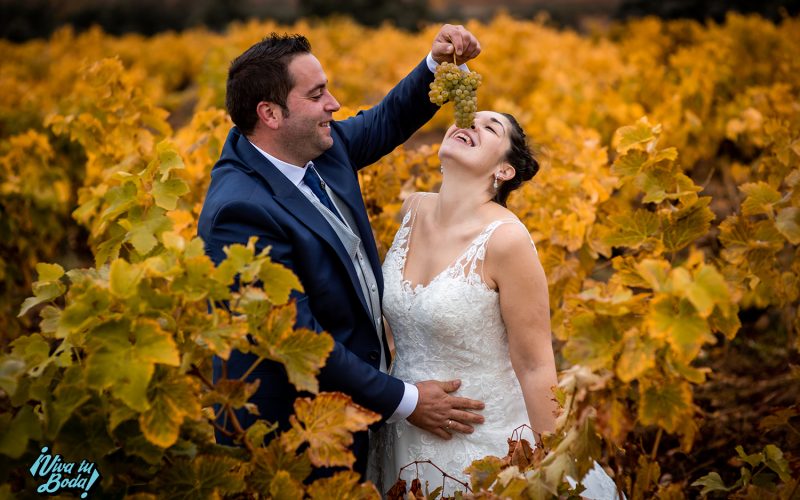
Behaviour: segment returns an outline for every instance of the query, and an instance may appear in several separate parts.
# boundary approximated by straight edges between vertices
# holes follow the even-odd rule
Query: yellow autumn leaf
[[[354,404],[349,396],[341,393],[320,393],[314,398],[298,398],[294,405],[295,414],[290,417],[291,428],[281,435],[281,442],[287,451],[292,452],[305,442],[309,445],[308,456],[315,467],[327,467],[338,466],[351,467],[355,461],[354,455],[348,448],[353,442],[352,432],[366,431],[369,425],[380,420],[380,415]]]

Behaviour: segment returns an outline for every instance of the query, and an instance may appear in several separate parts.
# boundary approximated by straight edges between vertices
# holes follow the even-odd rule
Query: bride
[[[484,402],[483,423],[472,427],[461,422],[470,421],[457,410],[442,416],[433,432],[421,429],[413,413],[405,420],[385,425],[371,441],[370,477],[384,493],[396,482],[400,468],[417,460],[429,460],[452,476],[466,482],[463,470],[474,460],[488,455],[505,456],[511,431],[525,423],[537,432],[554,431],[556,406],[551,389],[557,382],[551,339],[547,280],[527,229],[505,205],[509,194],[536,174],[539,167],[526,142],[524,131],[511,115],[482,110],[469,129],[449,128],[439,150],[443,176],[440,193],[414,193],[402,206],[402,224],[383,263],[385,289],[382,309],[395,339],[396,353],[391,374],[412,384],[430,379],[462,381],[457,395]],[[418,474],[424,486],[427,480],[431,491],[442,484],[442,474],[436,468],[423,464],[405,469],[402,477],[409,482]],[[462,486],[448,479],[442,495],[449,496]],[[607,498],[592,495],[591,474],[584,480],[586,498]]]

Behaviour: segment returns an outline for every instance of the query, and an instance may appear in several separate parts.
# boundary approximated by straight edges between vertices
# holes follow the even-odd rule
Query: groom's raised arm
[[[430,83],[434,80],[433,72],[438,64],[447,61],[453,61],[454,50],[458,64],[463,64],[477,56],[481,50],[480,44],[475,36],[463,27],[445,24],[437,34],[432,44],[431,52],[374,107],[359,112],[356,116],[331,124],[338,133],[341,143],[333,147],[344,147],[354,166],[359,169],[372,164],[404,142],[423,125],[428,122],[438,109],[438,106],[430,102],[428,95]]]

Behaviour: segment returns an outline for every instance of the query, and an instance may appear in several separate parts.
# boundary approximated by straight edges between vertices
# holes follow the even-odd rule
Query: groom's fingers
[[[441,382],[437,382],[444,392],[450,393],[456,391],[460,386],[461,382],[457,379],[453,380],[445,381]]]
[[[452,408],[456,409],[469,410],[483,410],[485,406],[483,402],[476,400],[461,397],[451,396],[453,400],[451,404]]]

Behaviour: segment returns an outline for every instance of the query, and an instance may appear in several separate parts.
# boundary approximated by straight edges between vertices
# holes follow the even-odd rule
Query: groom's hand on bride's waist
[[[484,418],[475,412],[484,409],[484,403],[480,401],[454,396],[450,394],[458,389],[460,385],[460,380],[453,380],[444,382],[433,380],[415,383],[419,392],[419,396],[416,408],[407,419],[412,424],[435,434],[444,439],[450,439],[455,432],[467,434],[474,432],[473,425],[483,424]]]

